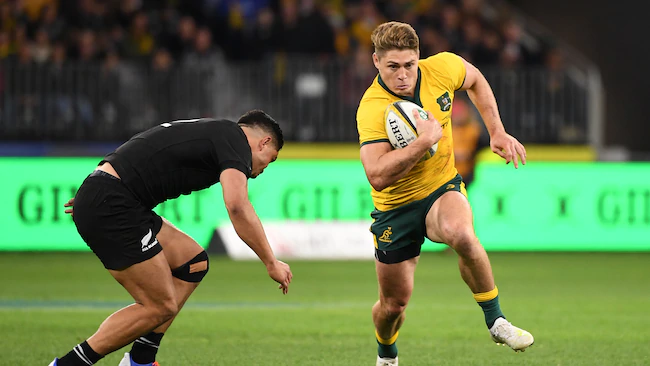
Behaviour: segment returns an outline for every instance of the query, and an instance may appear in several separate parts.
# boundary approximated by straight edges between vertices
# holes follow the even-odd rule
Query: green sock
[[[375,332],[376,338],[378,345],[378,356],[382,358],[396,358],[398,353],[398,348],[397,350],[396,342],[399,332],[397,332],[394,336],[389,339],[384,339],[380,338],[377,332]]]
[[[478,304],[482,309],[484,313],[486,325],[490,329],[498,318],[505,318],[500,308],[498,294],[496,297],[490,300],[482,302],[478,302]]]
[[[384,358],[393,358],[397,357],[398,351],[397,347],[395,342],[390,345],[386,345],[382,344],[377,341],[378,345],[378,353],[379,357]]]

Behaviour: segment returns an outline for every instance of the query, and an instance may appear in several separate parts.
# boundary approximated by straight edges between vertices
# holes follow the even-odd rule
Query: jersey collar
[[[418,66],[418,76],[416,84],[414,91],[414,96],[413,98],[406,96],[400,96],[391,91],[385,84],[382,79],[378,73],[378,82],[382,87],[385,90],[392,95],[404,100],[410,101],[422,107],[422,103],[420,97],[421,74],[420,68]]]

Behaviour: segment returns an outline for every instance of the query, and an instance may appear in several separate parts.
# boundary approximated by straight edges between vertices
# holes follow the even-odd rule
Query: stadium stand
[[[371,61],[370,31],[386,19],[410,22],[420,34],[422,57],[446,50],[458,53],[481,68],[492,85],[509,130],[524,142],[583,144],[589,142],[590,93],[585,73],[569,64],[563,49],[547,38],[533,35],[507,8],[480,0],[435,1],[403,1],[227,0],[168,1],[136,0],[38,0],[30,1],[3,1],[0,11],[0,140],[119,141],[160,121],[203,116],[235,117],[252,107],[265,109],[280,120],[290,141],[356,141],[354,113],[362,93],[377,73]]]

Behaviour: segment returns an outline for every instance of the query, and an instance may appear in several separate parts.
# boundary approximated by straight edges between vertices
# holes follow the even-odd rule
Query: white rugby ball
[[[417,137],[417,125],[412,113],[415,108],[423,120],[428,120],[428,115],[421,107],[414,103],[402,100],[392,103],[386,108],[385,115],[385,128],[390,142],[394,149],[399,149],[404,148],[414,141]],[[424,160],[431,158],[437,150],[438,144],[437,141],[427,152],[424,157]]]

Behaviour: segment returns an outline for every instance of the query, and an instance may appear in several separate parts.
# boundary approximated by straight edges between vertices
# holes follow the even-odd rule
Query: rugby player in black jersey
[[[270,277],[277,282],[283,293],[287,293],[292,276],[289,266],[276,258],[269,244],[260,221],[248,198],[247,179],[257,177],[277,156],[284,143],[281,128],[269,115],[258,109],[246,113],[236,123],[228,120],[204,119],[184,120],[161,124],[136,135],[101,160],[96,168],[84,181],[73,198],[66,204],[80,235],[110,273],[132,296],[135,303],[115,312],[102,323],[96,333],[62,357],[53,361],[49,366],[81,366],[92,365],[108,354],[133,342],[132,350],[125,355],[119,366],[157,365],[155,358],[162,337],[186,301],[208,271],[208,255],[197,242],[154,212],[153,208],[162,202],[221,183],[224,202],[233,225],[238,235],[257,255],[264,264]]]

